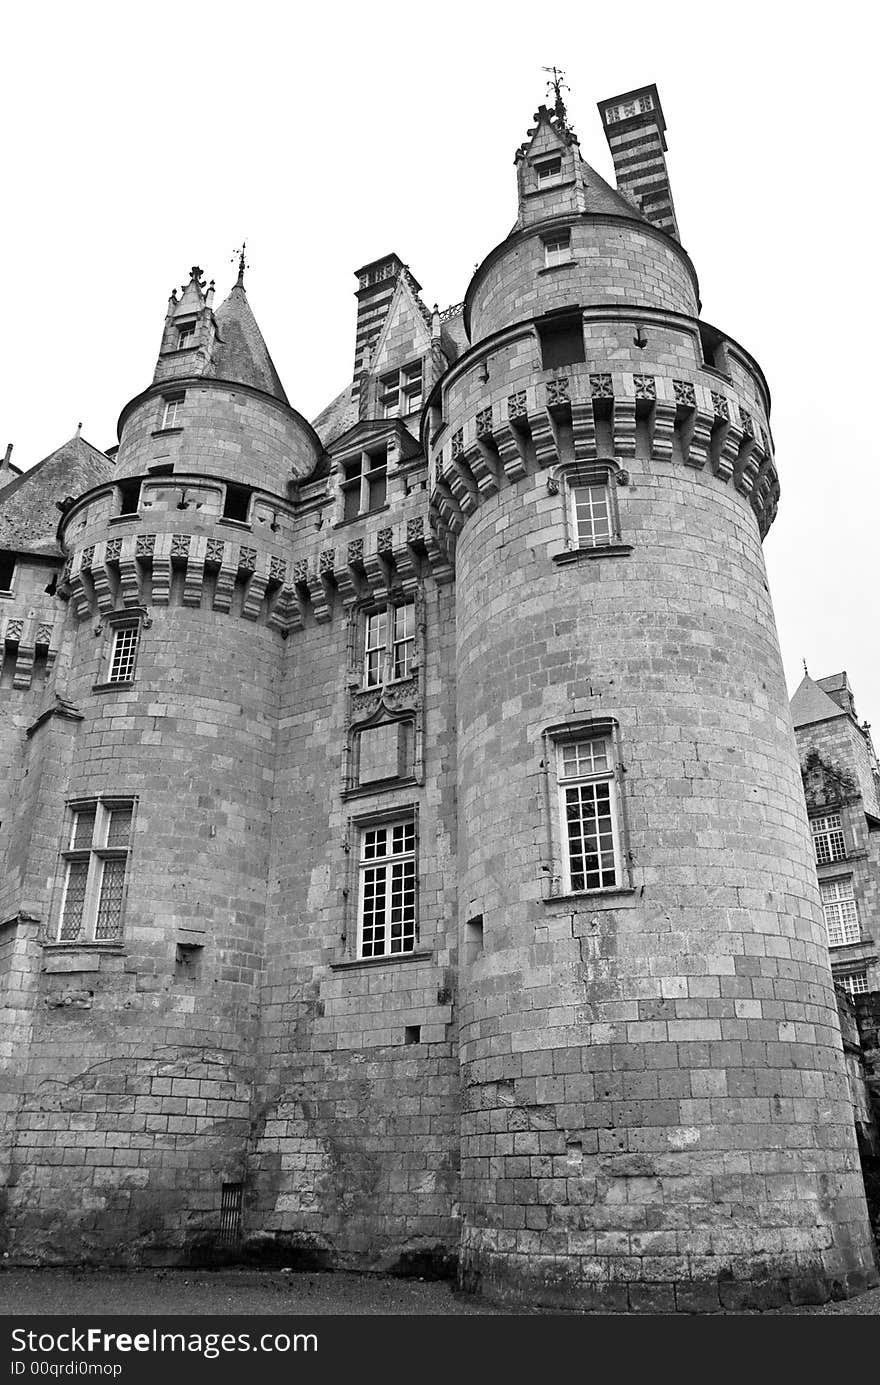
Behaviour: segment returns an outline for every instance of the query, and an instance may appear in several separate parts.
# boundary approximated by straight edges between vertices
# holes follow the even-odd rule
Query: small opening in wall
[[[538,324],[543,369],[550,369],[585,361],[585,352],[582,317],[578,311],[574,313],[563,313]]]
[[[226,491],[224,500],[223,517],[242,522],[247,521],[251,495],[251,489],[230,483],[226,487]]]
[[[480,913],[465,922],[465,962],[470,963],[482,954],[484,941],[483,932],[483,917]]]
[[[119,482],[120,505],[119,514],[136,514],[139,508],[141,485],[140,479]]]
[[[198,974],[202,951],[201,945],[192,943],[178,943],[176,947],[175,966],[175,974],[181,978],[194,977]]]
[[[160,476],[173,474],[174,470],[174,463],[162,463],[148,467],[148,474]]]
[[[421,1040],[421,1026],[417,1025],[407,1025],[404,1031],[404,1041],[405,1045],[411,1045],[420,1044]]]
[[[14,555],[7,553],[0,553],[0,591],[7,591],[11,590],[16,563]]]

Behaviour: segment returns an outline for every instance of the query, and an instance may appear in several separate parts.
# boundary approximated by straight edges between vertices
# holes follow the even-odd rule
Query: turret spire
[[[246,241],[242,240],[242,246],[234,251],[233,258],[233,262],[238,256],[238,274],[236,283],[236,287],[244,288],[244,275],[245,271],[249,266],[246,261],[245,257],[246,251]]]

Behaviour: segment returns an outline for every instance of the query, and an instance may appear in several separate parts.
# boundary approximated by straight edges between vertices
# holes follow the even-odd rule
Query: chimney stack
[[[598,106],[613,160],[617,185],[620,192],[634,197],[645,219],[679,240],[679,236],[665,158],[667,146],[664,133],[666,127],[656,86],[654,84],[599,102]]]

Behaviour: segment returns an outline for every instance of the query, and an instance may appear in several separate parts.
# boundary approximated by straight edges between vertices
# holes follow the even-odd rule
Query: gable
[[[370,369],[371,373],[379,376],[398,367],[408,361],[423,357],[431,351],[431,336],[430,323],[405,277],[401,275],[372,354]]]

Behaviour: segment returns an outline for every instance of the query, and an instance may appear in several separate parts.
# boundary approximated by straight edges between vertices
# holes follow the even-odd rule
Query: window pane
[[[571,486],[575,536],[579,544],[594,545],[608,542],[611,536],[610,511],[606,485],[596,485],[580,486]]]
[[[114,939],[121,935],[122,905],[126,863],[124,859],[111,859],[103,862],[101,876],[101,885],[95,931],[95,937],[98,941]]]
[[[364,829],[362,833],[362,859],[372,862],[361,867],[361,892],[360,943],[362,956],[382,956],[411,951],[415,946],[416,923],[415,826],[413,818],[405,821]],[[387,857],[385,861],[375,861],[380,856]]]
[[[71,941],[79,937],[82,926],[89,861],[70,861],[67,866],[61,921],[59,936],[62,941]]]
[[[363,881],[362,945],[362,955],[367,957],[384,954],[385,948],[385,904],[387,867],[383,865],[366,868]]]
[[[605,738],[566,743],[561,746],[562,758],[561,776],[565,778],[571,778],[607,772],[611,769],[609,754],[609,743]]]
[[[115,634],[109,677],[109,682],[120,682],[129,681],[133,678],[139,634],[138,626],[130,626],[117,630]]]
[[[387,640],[387,612],[383,610],[367,616],[365,632],[365,684],[369,687],[382,683],[382,668],[385,656]]]
[[[71,849],[87,849],[91,847],[93,838],[96,818],[96,808],[92,806],[75,812],[70,844]]]
[[[609,783],[600,781],[570,787],[565,790],[565,815],[572,891],[578,891],[605,888],[617,884],[616,877]]]
[[[129,845],[133,810],[130,805],[110,808],[108,819],[108,828],[106,845],[109,847],[124,848]]]

